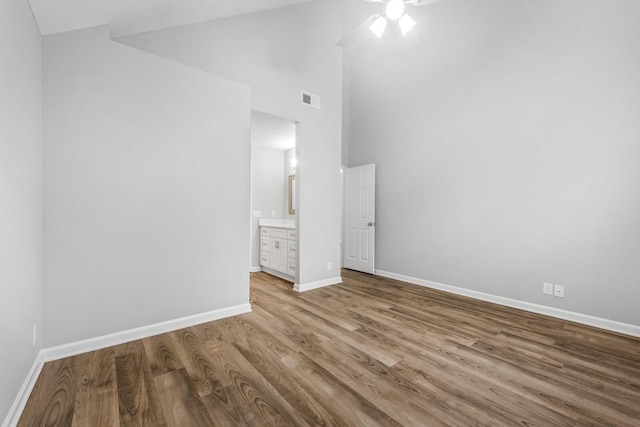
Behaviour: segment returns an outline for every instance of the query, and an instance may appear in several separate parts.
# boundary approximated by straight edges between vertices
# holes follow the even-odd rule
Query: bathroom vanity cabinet
[[[296,230],[290,227],[264,226],[260,226],[260,264],[264,271],[290,281],[295,281],[296,269]]]

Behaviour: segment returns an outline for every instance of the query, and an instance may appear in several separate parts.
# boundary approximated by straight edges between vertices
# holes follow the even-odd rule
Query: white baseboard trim
[[[13,427],[17,424],[44,364],[47,362],[88,352],[164,333],[196,325],[251,312],[251,304],[247,303],[167,321],[128,330],[48,348],[41,349],[9,412],[1,427]]]
[[[620,322],[565,310],[494,295],[439,283],[417,278],[394,273],[380,270],[376,270],[375,274],[381,276],[398,280],[413,284],[443,291],[505,306],[545,315],[582,324],[595,327],[606,330],[640,338],[640,326]]]
[[[1,427],[12,427],[16,426],[25,407],[38,378],[41,372],[45,362],[42,351],[40,351],[37,355],[35,360],[12,405]]]
[[[342,283],[342,277],[340,276],[339,276],[319,281],[303,284],[294,284],[294,290],[299,292],[303,292],[315,289],[332,285]]]
[[[84,353],[164,333],[241,314],[251,312],[251,304],[243,304],[167,321],[97,337],[48,348],[42,350],[45,362],[59,359]]]
[[[262,267],[258,266],[253,266],[255,267],[250,267],[250,273],[260,272],[263,271]]]

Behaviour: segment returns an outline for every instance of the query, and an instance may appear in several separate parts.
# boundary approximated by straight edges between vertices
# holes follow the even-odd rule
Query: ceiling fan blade
[[[354,29],[345,35],[341,40],[336,43],[336,45],[342,47],[346,47],[355,43],[356,41],[363,40],[365,36],[369,34],[369,28],[374,21],[381,15],[379,14],[374,14],[368,18],[358,26]]]
[[[447,1],[445,0],[406,0],[406,4],[411,4],[415,6],[424,6],[444,1]]]

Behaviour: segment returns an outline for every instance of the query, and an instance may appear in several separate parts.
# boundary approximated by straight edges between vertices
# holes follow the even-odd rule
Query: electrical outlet
[[[553,295],[553,284],[549,283],[543,283],[543,293],[547,295]]]
[[[329,262],[327,264],[327,270],[332,270],[332,264],[333,263]]]
[[[272,218],[276,218],[277,213],[274,209],[271,213]]]
[[[35,325],[33,325],[32,335],[32,339],[33,347],[36,347],[38,335],[38,327],[36,323]]]
[[[253,213],[253,217],[256,218],[261,218],[262,216],[262,211],[260,210],[254,210]]]
[[[554,296],[557,297],[564,298],[564,286],[562,285],[556,285],[558,284],[554,285]]]

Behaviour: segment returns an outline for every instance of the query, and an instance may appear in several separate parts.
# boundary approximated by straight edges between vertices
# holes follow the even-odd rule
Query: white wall
[[[276,218],[284,218],[283,208],[285,199],[283,169],[284,170],[284,150],[266,148],[257,146],[252,146],[251,153],[252,175],[252,210],[260,210],[262,213],[262,218],[272,218],[272,211],[276,211]],[[251,230],[252,240],[251,249],[252,253],[251,264],[252,269],[256,269],[260,267],[260,234],[258,225],[260,218],[252,218],[252,225]]]
[[[640,170],[640,25],[640,2],[625,0],[598,1],[568,0],[561,1],[455,0],[409,10],[418,24],[404,41],[389,36],[349,53],[350,165],[377,163],[377,269],[632,324],[640,325]],[[566,285],[564,300],[541,294],[544,281]]]
[[[250,177],[249,88],[110,41],[107,27],[97,28],[44,37],[43,50],[44,80],[44,277],[43,309],[45,346],[53,346],[249,302],[249,287],[246,263],[249,256],[249,181]]]
[[[253,109],[297,121],[296,148],[299,163],[297,181],[300,190],[298,222],[300,263],[299,270],[299,283],[304,284],[339,277],[341,216],[340,207],[340,188],[342,77],[342,51],[334,45],[342,36],[342,2],[338,0],[325,0],[201,24],[187,26],[125,38],[122,42],[248,85],[251,89],[251,105]],[[321,97],[321,109],[315,109],[301,104],[301,90],[306,90]],[[327,270],[327,262],[332,262],[333,270]]]
[[[41,103],[42,83],[41,66],[41,40],[27,0],[3,0],[0,4],[0,355],[0,421],[4,419],[34,361],[40,346],[39,338],[34,349],[32,342],[32,326],[41,323],[42,267],[42,226]]]

